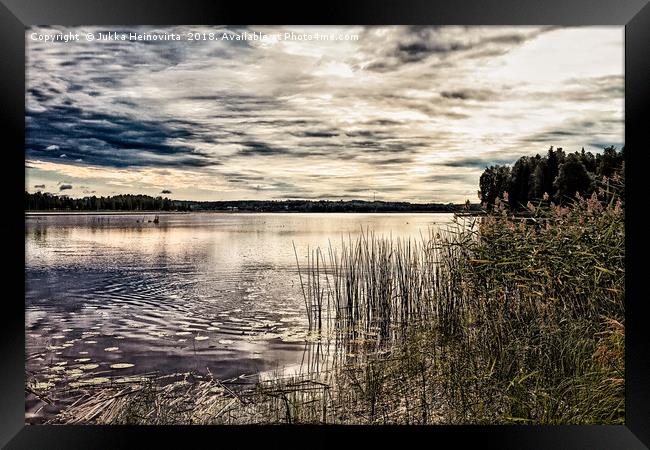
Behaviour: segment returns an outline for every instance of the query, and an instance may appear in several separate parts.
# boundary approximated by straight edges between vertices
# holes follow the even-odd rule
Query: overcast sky
[[[136,31],[241,33],[244,28],[202,27],[154,28],[34,28],[27,30],[27,108],[26,189],[74,196],[140,193],[198,200],[311,198],[400,200],[422,202],[450,202],[477,201],[478,178],[486,165],[511,163],[522,155],[544,154],[551,145],[569,150],[601,151],[607,145],[623,146],[623,27],[544,28],[530,27],[251,27],[246,30],[272,34],[287,30],[358,35],[355,41],[244,40],[137,42],[32,42],[30,33]]]

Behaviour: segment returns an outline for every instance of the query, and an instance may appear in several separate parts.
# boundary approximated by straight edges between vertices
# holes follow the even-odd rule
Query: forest
[[[422,204],[405,202],[365,201],[361,200],[336,201],[322,200],[284,200],[280,201],[264,200],[204,201],[172,200],[168,198],[129,194],[104,197],[93,196],[76,199],[65,195],[61,196],[39,192],[32,194],[25,191],[25,205],[26,211],[182,211],[235,211],[258,212],[453,212],[467,209],[466,205],[435,203]],[[471,205],[470,209],[478,210],[478,205]]]
[[[190,211],[189,206],[181,202],[171,200],[167,198],[128,194],[104,197],[90,196],[77,199],[64,195],[56,195],[41,192],[33,193],[25,192],[25,207],[26,211],[127,211]]]
[[[603,177],[618,177],[625,179],[624,148],[619,152],[615,147],[611,146],[604,149],[603,153],[592,154],[583,148],[581,152],[565,153],[561,147],[555,150],[551,146],[545,156],[536,155],[532,157],[522,156],[512,165],[496,165],[486,168],[479,180],[480,189],[479,196],[483,207],[487,209],[495,205],[497,198],[506,200],[511,210],[524,209],[528,203],[543,200],[560,204],[570,203],[577,193],[586,198],[597,189],[597,185]],[[624,191],[620,196],[624,198]]]

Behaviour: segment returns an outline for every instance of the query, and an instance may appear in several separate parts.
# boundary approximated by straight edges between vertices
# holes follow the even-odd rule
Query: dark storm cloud
[[[358,137],[369,139],[374,138],[379,138],[385,136],[387,132],[380,130],[354,130],[356,131],[345,132],[346,136],[355,138]]]
[[[624,143],[616,140],[617,141],[611,141],[607,142],[603,141],[594,142],[590,142],[586,145],[588,145],[597,149],[600,150],[610,146],[614,146],[616,148],[620,150],[624,145]]]
[[[405,139],[400,139],[392,137],[387,137],[380,139],[351,139],[348,144],[349,148],[357,151],[359,155],[368,154],[414,154],[428,145],[428,141],[415,138]]]
[[[433,55],[437,55],[444,59],[447,55],[463,52],[468,53],[468,57],[472,57],[474,53],[490,54],[494,56],[505,53],[510,49],[527,41],[546,31],[554,28],[549,27],[528,31],[520,29],[492,33],[476,34],[473,27],[459,27],[455,33],[448,33],[444,27],[421,26],[411,26],[398,29],[392,41],[386,42],[387,46],[381,56],[370,63],[366,69],[380,72],[398,69],[404,65],[423,61]]]
[[[378,120],[374,120],[366,122],[366,123],[370,125],[387,126],[398,125],[402,124],[402,122],[386,119],[376,119]]]
[[[27,156],[44,160],[53,158],[51,149],[61,150],[70,159],[82,159],[87,163],[99,166],[124,167],[135,166],[202,167],[218,163],[195,149],[193,146],[169,143],[172,139],[185,140],[193,139],[192,124],[181,121],[172,121],[160,122],[85,110],[70,106],[53,106],[44,111],[28,111],[26,121],[26,138],[29,149]]]
[[[506,158],[494,156],[495,157],[468,157],[455,159],[442,162],[440,164],[448,167],[461,168],[475,168],[482,169],[494,165],[506,165],[514,163],[517,157],[510,158]]]
[[[326,131],[310,131],[306,130],[308,131],[304,131],[296,133],[292,133],[294,136],[305,137],[328,138],[335,137],[339,135],[340,134],[336,132]]]
[[[579,132],[571,130],[556,130],[552,131],[547,131],[533,134],[529,136],[523,138],[520,140],[527,142],[534,143],[538,142],[549,143],[557,145],[557,144],[562,145],[562,141],[567,139],[571,137],[581,136],[583,134]]]
[[[455,100],[478,100],[480,101],[489,100],[497,97],[497,93],[486,89],[459,89],[452,91],[443,91],[439,94],[444,98]]]
[[[47,94],[36,88],[31,88],[27,90],[28,94],[33,96],[39,101],[45,101],[51,98],[51,96]]]
[[[291,151],[283,148],[279,148],[262,142],[256,141],[243,141],[238,143],[244,147],[244,148],[239,151],[237,155],[246,156],[262,156],[285,155],[291,154]]]

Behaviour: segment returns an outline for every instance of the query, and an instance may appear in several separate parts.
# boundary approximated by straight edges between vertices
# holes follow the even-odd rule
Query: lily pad
[[[128,377],[122,377],[114,379],[115,384],[116,383],[131,383],[135,382],[136,383],[149,381],[146,377],[138,376],[130,376]]]
[[[81,380],[77,382],[71,382],[69,385],[72,387],[81,387],[91,385],[95,385],[100,384],[107,383],[111,380],[110,379],[105,377],[97,377],[85,380]]]
[[[33,390],[46,390],[54,386],[54,384],[50,382],[37,382],[35,383],[31,383],[30,386]]]
[[[134,364],[128,363],[117,363],[115,364],[111,364],[110,367],[112,369],[122,369],[129,368],[134,366]]]

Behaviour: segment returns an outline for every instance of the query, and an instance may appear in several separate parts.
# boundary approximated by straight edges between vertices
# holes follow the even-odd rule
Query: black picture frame
[[[0,444],[10,448],[112,448],[139,446],[179,446],[198,439],[205,439],[211,445],[227,445],[226,440],[237,439],[238,445],[247,445],[253,436],[264,439],[267,446],[309,445],[326,442],[318,438],[326,433],[329,445],[345,442],[353,435],[362,434],[366,445],[394,440],[395,444],[410,445],[418,440],[428,446],[439,445],[443,440],[461,448],[467,444],[490,448],[528,448],[641,449],[650,446],[650,380],[648,369],[650,354],[646,309],[642,286],[645,268],[642,250],[647,242],[643,228],[643,157],[648,153],[646,131],[650,84],[650,7],[645,0],[502,0],[426,1],[422,0],[333,2],[293,5],[276,1],[253,5],[248,2],[147,0],[0,0],[0,122],[4,130],[1,141],[5,163],[5,214],[0,223],[8,253],[3,252],[7,288],[3,299],[6,324],[0,331],[2,378],[0,402]],[[102,25],[273,24],[362,24],[373,25],[404,24],[441,25],[625,25],[625,135],[627,180],[626,221],[626,424],[622,426],[463,426],[401,427],[217,427],[24,426],[24,302],[24,284],[21,272],[24,267],[24,153],[17,151],[24,148],[25,88],[25,28],[32,25]]]

